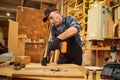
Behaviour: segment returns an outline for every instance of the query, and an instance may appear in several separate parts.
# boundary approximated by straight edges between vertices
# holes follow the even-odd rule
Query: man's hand
[[[53,51],[57,49],[60,49],[60,44],[62,41],[62,40],[58,38],[54,38],[56,39],[51,43],[51,50],[53,50]]]
[[[41,63],[43,66],[47,66],[48,62],[49,64],[50,58],[51,57],[43,57],[41,61]]]
[[[44,66],[48,65],[47,64],[47,57],[45,57],[41,60],[41,64]]]

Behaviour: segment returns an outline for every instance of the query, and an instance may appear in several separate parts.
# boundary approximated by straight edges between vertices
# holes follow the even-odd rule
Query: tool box
[[[120,80],[120,64],[116,63],[108,63],[110,64],[106,64],[103,69],[101,75],[102,80],[103,79],[112,80]]]

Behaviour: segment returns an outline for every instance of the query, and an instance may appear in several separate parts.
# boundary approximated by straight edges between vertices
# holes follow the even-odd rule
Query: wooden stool
[[[90,71],[92,71],[92,80],[96,80],[96,75],[97,71],[102,71],[104,69],[102,67],[92,66],[85,66],[86,70],[87,68],[86,75],[87,80],[88,80],[89,72]]]

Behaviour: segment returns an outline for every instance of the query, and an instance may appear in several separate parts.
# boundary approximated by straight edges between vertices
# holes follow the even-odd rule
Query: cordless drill
[[[44,57],[43,58],[41,62],[41,63],[43,66],[47,66],[47,65],[50,61],[50,57],[51,47],[50,49],[51,42],[49,41],[47,45],[47,46]],[[62,42],[60,46],[60,52],[62,53],[66,53],[67,49],[67,42]],[[53,52],[55,52],[56,55],[58,52],[57,50],[58,50],[58,49]],[[58,60],[58,58],[54,58],[57,59],[57,60],[53,60],[56,62]],[[58,57],[59,57],[59,56],[58,55]]]

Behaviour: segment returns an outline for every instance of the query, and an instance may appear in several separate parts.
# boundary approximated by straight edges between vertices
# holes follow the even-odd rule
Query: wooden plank
[[[51,0],[53,1],[49,0],[32,0],[30,1],[42,2],[46,3],[55,4],[57,3],[57,0]]]
[[[29,63],[31,64],[27,64],[25,67],[26,70],[33,70],[44,69],[57,68],[80,68],[80,66],[73,64],[64,64],[52,65],[52,63],[48,64],[48,66],[42,66],[41,64],[35,63]]]
[[[3,66],[5,67],[0,67],[0,76],[6,76],[11,77],[12,75],[13,72],[14,74],[15,70],[13,70],[12,66]]]
[[[15,62],[18,62],[25,65],[30,63],[31,58],[29,57],[31,56],[16,56],[15,58]]]
[[[91,50],[95,50],[106,51],[104,50],[109,51],[110,49],[110,47],[92,47]],[[117,48],[117,50],[120,50],[120,48]]]
[[[63,69],[59,71],[54,71],[42,69],[40,70],[22,70],[18,72],[13,73],[13,75],[11,76],[16,77],[28,76],[33,77],[47,77],[60,78],[60,77],[65,78],[84,78],[84,74],[83,76],[82,73],[78,70],[80,69]],[[76,71],[75,72],[75,73],[72,72]]]

